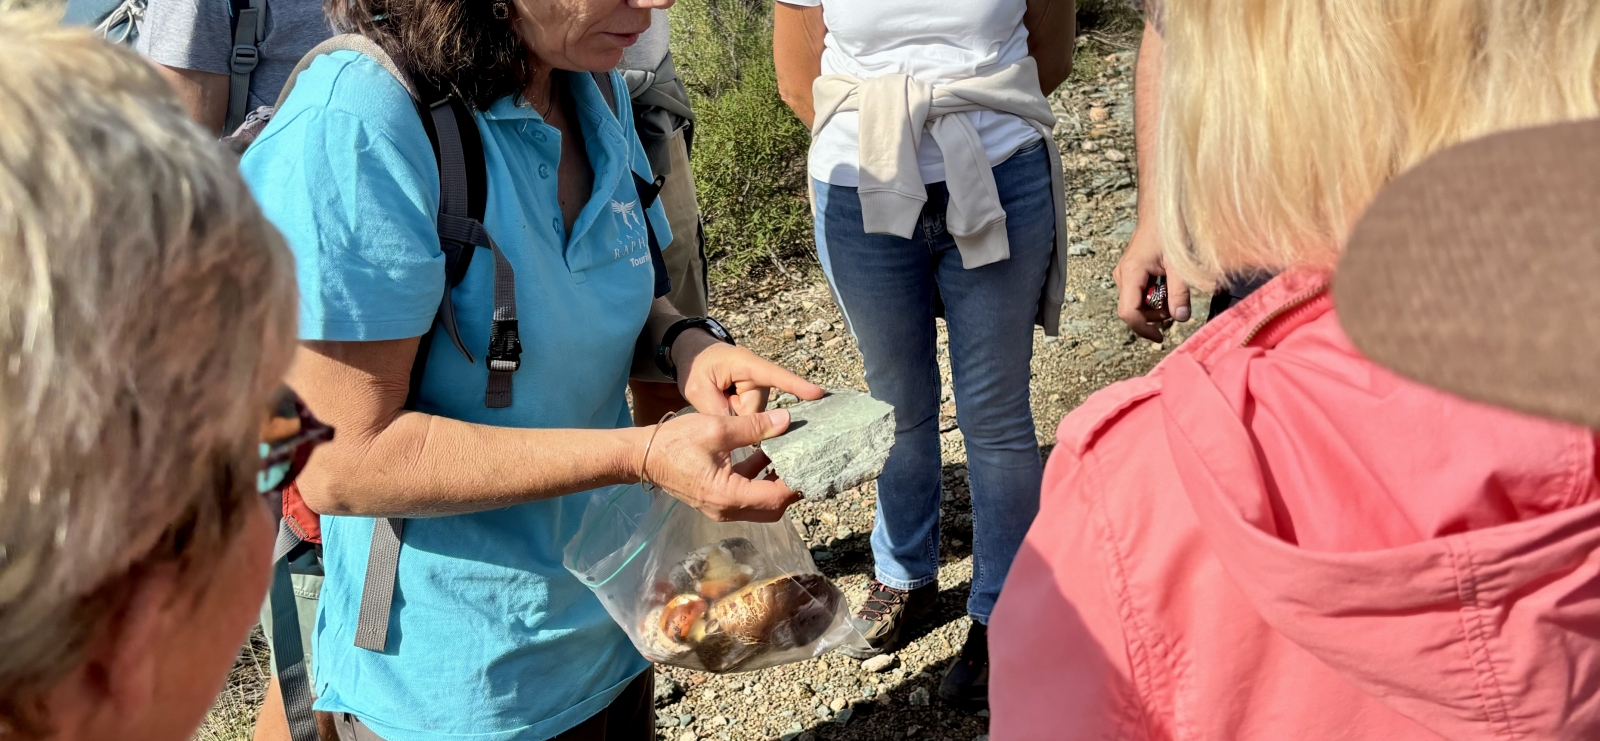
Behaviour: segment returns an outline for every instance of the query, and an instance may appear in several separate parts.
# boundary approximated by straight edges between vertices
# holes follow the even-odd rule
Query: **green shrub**
[[[700,205],[706,226],[707,252],[716,278],[742,275],[765,264],[782,264],[811,254],[813,242],[805,162],[810,134],[780,99],[771,56],[771,3],[767,0],[682,0],[672,9],[673,51],[679,73],[689,90],[697,116],[692,153]]]

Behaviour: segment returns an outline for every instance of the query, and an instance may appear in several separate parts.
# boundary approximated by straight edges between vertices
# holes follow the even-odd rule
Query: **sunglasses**
[[[303,470],[315,448],[333,438],[334,429],[317,420],[293,391],[285,387],[276,396],[269,417],[262,427],[260,449],[261,462],[257,474],[257,488],[268,508],[281,507],[281,495]],[[112,613],[119,600],[124,599],[126,585],[135,581],[132,577],[152,563],[181,557],[189,551],[200,527],[201,507],[191,507],[170,525],[147,554],[133,562],[121,576],[110,580],[83,599],[86,605],[97,605],[90,612]],[[236,466],[219,460],[216,484],[218,493],[234,491]],[[0,542],[0,576],[9,566],[5,544]],[[0,731],[5,730],[4,722],[0,720]],[[5,595],[0,592],[0,603]]]
[[[305,468],[314,448],[333,439],[334,429],[316,419],[301,399],[289,387],[284,387],[277,393],[272,411],[262,430],[260,448],[262,461],[257,477],[257,488],[264,498],[274,502]]]

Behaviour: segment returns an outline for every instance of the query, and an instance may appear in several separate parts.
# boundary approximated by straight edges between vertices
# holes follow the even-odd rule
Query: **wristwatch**
[[[703,329],[715,339],[730,345],[736,344],[730,332],[716,320],[708,317],[693,317],[677,321],[667,329],[657,349],[655,361],[657,368],[670,379],[677,381],[676,366],[672,359],[671,352],[676,339],[683,333],[691,329]]]

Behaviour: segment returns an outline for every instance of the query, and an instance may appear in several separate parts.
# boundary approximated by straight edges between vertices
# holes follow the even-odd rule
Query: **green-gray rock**
[[[788,407],[792,422],[784,435],[762,442],[760,447],[772,461],[772,468],[788,487],[811,499],[829,498],[874,479],[881,473],[894,442],[895,421],[892,406],[857,391],[834,391],[822,399],[798,403]]]

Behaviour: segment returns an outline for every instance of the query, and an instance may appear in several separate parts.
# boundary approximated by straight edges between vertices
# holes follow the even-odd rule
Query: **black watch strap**
[[[715,339],[730,345],[736,344],[732,336],[725,327],[715,320],[708,317],[693,317],[680,320],[669,327],[657,349],[655,361],[657,368],[670,379],[677,380],[676,368],[671,358],[672,347],[679,336],[690,329],[703,329]]]

